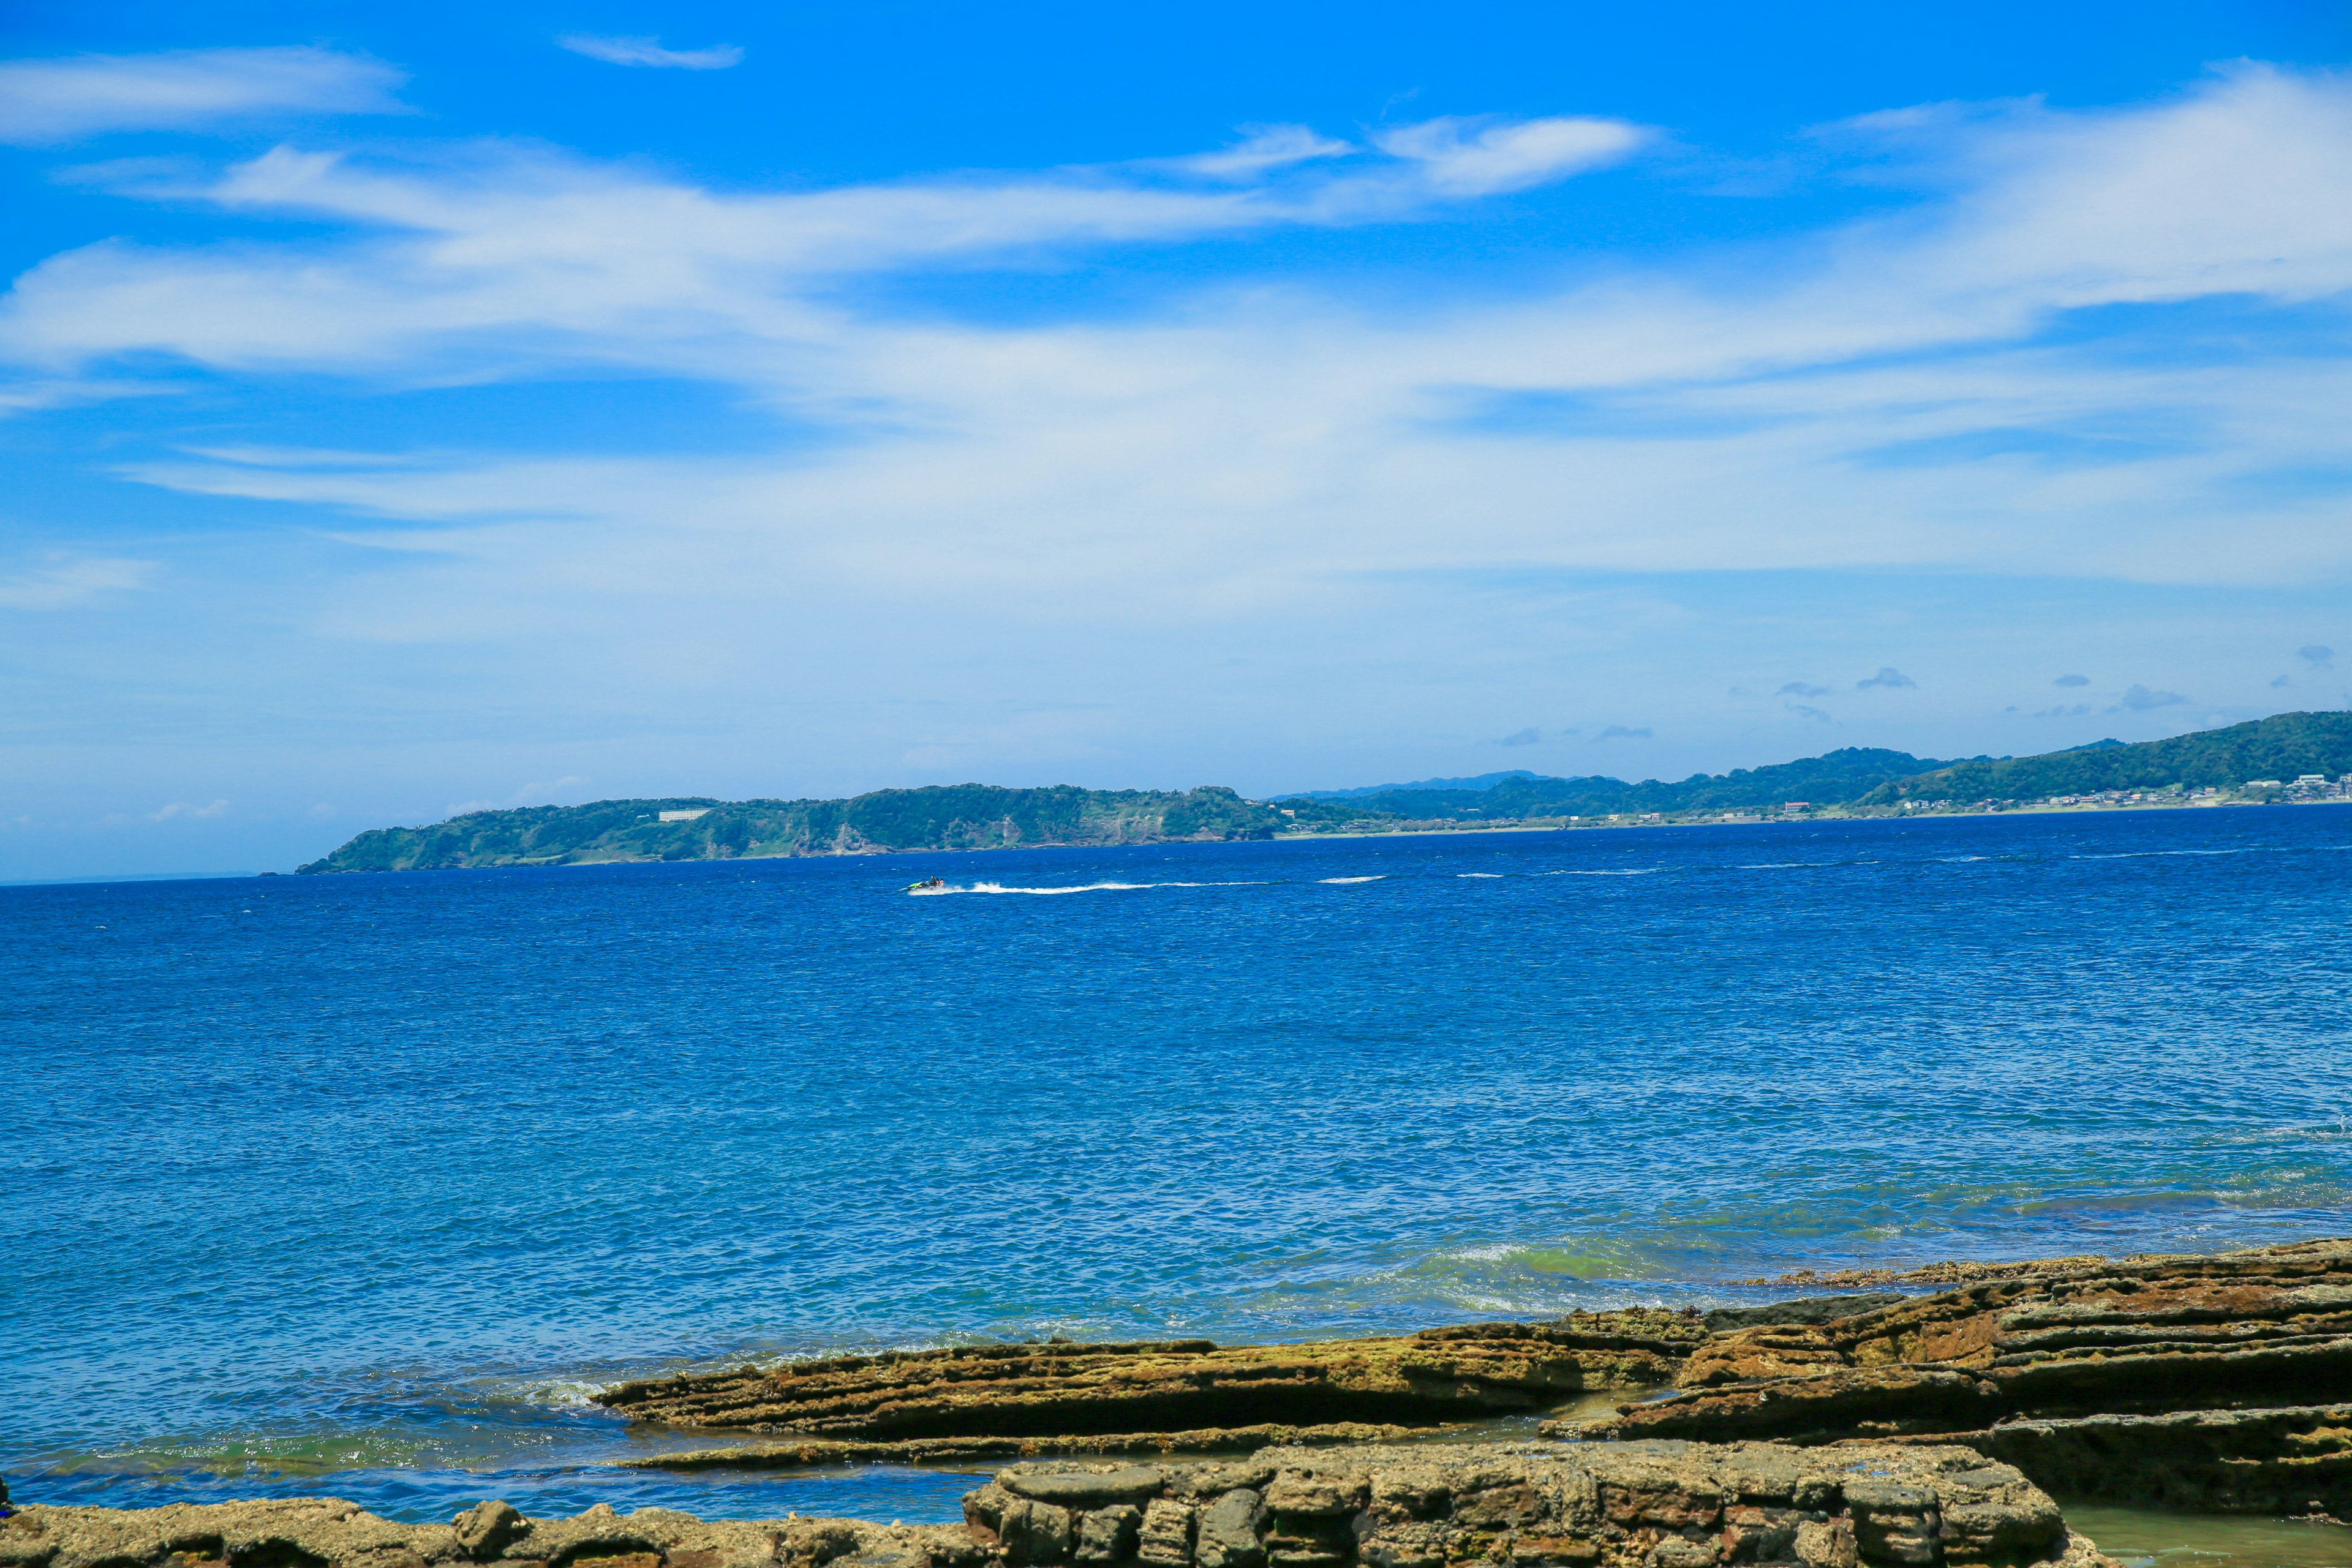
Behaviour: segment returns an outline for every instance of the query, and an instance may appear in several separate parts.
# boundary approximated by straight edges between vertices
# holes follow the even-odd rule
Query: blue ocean
[[[322,1492],[421,1521],[495,1495],[537,1513],[661,1503],[714,1516],[951,1519],[968,1476],[893,1467],[755,1478],[614,1469],[609,1461],[711,1439],[632,1432],[585,1396],[622,1377],[814,1353],[1045,1335],[1261,1340],[1370,1332],[1636,1302],[1712,1303],[1789,1295],[1750,1281],[1796,1268],[2225,1247],[2352,1230],[2352,808],[2310,807],[1486,835],[0,889],[6,1091],[0,1300],[0,1470],[20,1500],[120,1503]]]

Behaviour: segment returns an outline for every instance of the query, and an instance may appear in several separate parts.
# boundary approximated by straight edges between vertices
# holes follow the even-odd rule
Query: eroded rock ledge
[[[2015,1469],[1965,1448],[1901,1446],[1822,1449],[1654,1441],[1509,1448],[1434,1444],[1328,1450],[1270,1448],[1240,1462],[1151,1465],[1054,1462],[1013,1466],[966,1497],[964,1525],[908,1527],[838,1520],[725,1522],[654,1508],[622,1516],[603,1505],[572,1520],[530,1520],[502,1502],[483,1502],[446,1525],[400,1525],[330,1499],[131,1510],[31,1506],[0,1526],[0,1568],[421,1568],[493,1563],[507,1568],[1704,1568],[1737,1564],[1832,1568],[2116,1568],[2066,1526],[2053,1501]]]
[[[639,1421],[847,1441],[897,1441],[949,1437],[1075,1438],[1105,1434],[1227,1432],[1277,1424],[1308,1426],[1351,1423],[1421,1428],[1479,1416],[1544,1410],[1580,1392],[1654,1386],[1669,1381],[1708,1334],[1698,1315],[1649,1309],[1576,1315],[1548,1324],[1496,1323],[1430,1330],[1413,1335],[1268,1347],[1221,1347],[1206,1340],[1113,1344],[1040,1343],[974,1346],[820,1361],[627,1384],[598,1394],[598,1401]]]
[[[1559,1435],[1831,1443],[1906,1437],[1962,1443],[2023,1466],[2038,1481],[2113,1499],[2243,1510],[2352,1514],[2352,1434],[2327,1402],[2352,1402],[2352,1241],[2332,1240],[2217,1255],[2067,1263],[1895,1304],[1817,1325],[1763,1325],[1714,1337],[1692,1354],[1679,1375],[1680,1394],[1624,1407],[1608,1423],[1546,1426]]]

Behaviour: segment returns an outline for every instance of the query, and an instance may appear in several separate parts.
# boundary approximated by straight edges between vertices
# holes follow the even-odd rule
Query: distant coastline
[[[1341,837],[2118,810],[2198,809],[2228,805],[2326,803],[2352,798],[2352,712],[2294,713],[2133,745],[2113,741],[2034,756],[1941,762],[1891,751],[1851,747],[1785,763],[1672,782],[1545,777],[1522,771],[1418,784],[1248,799],[1222,785],[1180,791],[1011,788],[973,784],[877,791],[847,799],[723,801],[701,796],[471,812],[436,825],[367,831],[299,871],[309,874]]]
[[[1391,827],[1370,826],[1350,829],[1283,831],[1276,835],[1276,842],[1390,837],[1459,835],[1639,828],[1789,825],[1837,821],[1889,820],[2157,811],[2161,812],[2284,805],[2352,805],[2352,791],[2325,798],[2282,800],[2246,798],[2146,801],[2126,804],[2075,803],[2062,805],[2032,803],[1999,806],[1945,807],[1910,812],[1885,809],[1851,810],[1834,806],[1796,815],[1682,814],[1635,818],[1569,818],[1466,823],[1415,823]]]

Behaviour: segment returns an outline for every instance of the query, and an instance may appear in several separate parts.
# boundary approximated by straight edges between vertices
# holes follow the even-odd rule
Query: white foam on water
[[[917,897],[928,892],[935,896],[949,894],[1008,894],[1039,896],[1055,896],[1102,890],[1141,890],[1153,885],[1118,882],[1101,882],[1090,884],[1052,887],[1011,886],[992,882],[979,882],[967,887],[950,887],[935,889],[911,889]]]
[[[2247,846],[2237,847],[2205,849],[2192,848],[2095,854],[2074,854],[2068,858],[2089,860],[2181,856],[2223,856],[2273,851],[2278,846]]]
[[[1328,878],[1318,879],[1322,884],[1330,885],[1364,883],[1385,879],[1383,875]]]
[[[1501,879],[1504,874],[1491,873],[1472,872],[1456,874],[1458,879]]]
[[[1106,881],[1088,884],[1058,886],[1024,886],[980,881],[969,886],[916,887],[906,889],[908,896],[936,897],[956,894],[1001,894],[1043,896],[1055,896],[1102,890],[1147,890],[1158,888],[1192,888],[1267,885],[1263,879],[1229,882],[1177,881],[1148,883]]]
[[[1648,868],[1568,869],[1555,870],[1543,875],[1613,876],[1637,876],[1655,873],[1664,868]]]

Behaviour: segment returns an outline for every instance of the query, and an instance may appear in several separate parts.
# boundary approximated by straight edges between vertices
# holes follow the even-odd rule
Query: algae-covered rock
[[[1623,1407],[1611,1422],[1545,1429],[1584,1436],[1830,1443],[1905,1438],[1964,1442],[2020,1466],[2043,1484],[2119,1500],[2197,1500],[2199,1506],[2254,1510],[2352,1504],[2352,1443],[2336,1448],[2325,1418],[2294,1414],[2320,1401],[2352,1402],[2352,1241],[2330,1240],[2215,1255],[2063,1261],[1822,1323],[1752,1327],[1713,1338],[1687,1358],[1676,1395]]]
[[[1444,1444],[1269,1449],[1244,1462],[1139,1466],[1064,1461],[1013,1466],[968,1497],[963,1525],[889,1528],[854,1521],[713,1521],[651,1507],[624,1515],[602,1504],[569,1520],[534,1520],[494,1501],[465,1510],[452,1525],[400,1525],[330,1499],[131,1510],[29,1506],[0,1526],[0,1568],[420,1568],[494,1563],[514,1568],[1437,1568],[1475,1563],[1512,1568],[1701,1568],[1773,1563],[1824,1568],[2110,1568],[2018,1471],[1966,1448],[1896,1446],[1826,1448],[1632,1442],[1510,1447]]]
[[[1052,1437],[1359,1423],[1424,1427],[1482,1415],[1541,1410],[1584,1391],[1645,1387],[1667,1382],[1707,1333],[1696,1315],[1650,1309],[1575,1315],[1554,1322],[1465,1325],[1404,1336],[1267,1347],[1221,1347],[1206,1340],[1107,1344],[1046,1343],[972,1346],[818,1361],[630,1383],[598,1394],[598,1401],[638,1421],[856,1442],[967,1437]]]

